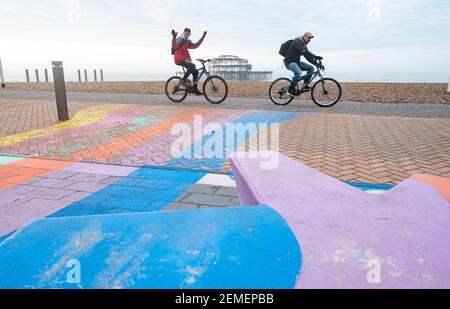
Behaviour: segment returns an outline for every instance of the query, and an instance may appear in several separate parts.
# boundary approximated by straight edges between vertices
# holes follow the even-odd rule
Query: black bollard
[[[6,86],[4,78],[3,68],[1,60],[1,57],[0,59],[0,75],[1,87],[3,88],[7,87]]]
[[[62,61],[53,61],[52,63],[53,75],[55,91],[56,102],[57,106],[58,118],[59,121],[64,121],[69,120],[67,100],[64,75],[63,66]]]

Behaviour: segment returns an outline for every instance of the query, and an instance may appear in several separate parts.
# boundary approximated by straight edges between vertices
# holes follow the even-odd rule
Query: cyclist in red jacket
[[[206,30],[202,37],[198,42],[194,44],[189,38],[191,35],[191,30],[188,28],[186,28],[181,36],[177,37],[178,33],[172,30],[172,37],[173,35],[172,43],[172,47],[175,51],[174,54],[174,58],[175,64],[186,68],[186,72],[183,77],[183,80],[187,80],[192,73],[194,82],[191,92],[196,95],[203,95],[198,89],[196,80],[197,80],[199,72],[195,65],[192,61],[190,56],[189,49],[195,49],[199,47],[202,43],[207,33]]]

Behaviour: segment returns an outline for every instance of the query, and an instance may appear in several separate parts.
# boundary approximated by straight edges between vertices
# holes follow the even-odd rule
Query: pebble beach
[[[450,94],[447,90],[447,84],[431,83],[342,83],[343,91],[343,102],[365,102],[388,103],[413,103],[436,104],[450,104]],[[115,81],[113,82],[66,82],[66,91],[71,92],[117,93],[147,94],[164,95],[164,89],[165,81]],[[271,81],[228,81],[230,97],[247,98],[268,98],[268,91]],[[6,83],[6,89],[17,90],[53,91],[53,83]]]

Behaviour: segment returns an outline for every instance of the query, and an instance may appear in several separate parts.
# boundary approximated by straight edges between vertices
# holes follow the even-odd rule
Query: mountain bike
[[[339,102],[342,96],[342,87],[337,80],[330,78],[323,78],[322,71],[326,70],[319,59],[315,64],[317,70],[310,74],[307,74],[301,77],[300,82],[311,76],[311,80],[306,85],[304,84],[300,89],[297,82],[296,89],[300,91],[300,95],[306,92],[310,91],[312,100],[315,104],[321,107],[329,107],[333,106]],[[295,99],[287,93],[292,81],[287,78],[279,78],[273,82],[270,88],[269,93],[270,98],[275,105],[287,105]],[[312,87],[310,90],[304,89],[311,84],[318,75],[320,78]]]
[[[228,86],[226,82],[222,77],[210,74],[205,65],[212,60],[195,59],[203,65],[199,70],[199,76],[195,82],[198,82],[206,74],[207,78],[203,83],[203,94],[207,101],[213,104],[220,104],[228,97]],[[165,88],[165,93],[170,100],[177,103],[182,102],[192,90],[192,83],[190,79],[184,80],[178,76],[173,76],[166,81]],[[185,71],[184,67],[182,71]]]

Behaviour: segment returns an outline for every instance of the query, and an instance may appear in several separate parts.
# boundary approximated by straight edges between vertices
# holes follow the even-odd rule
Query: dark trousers
[[[187,61],[183,61],[179,63],[181,64],[180,65],[186,69],[186,71],[183,77],[184,80],[187,80],[191,73],[193,76],[194,86],[195,84],[199,74],[199,72],[196,68],[195,64],[191,62]]]

